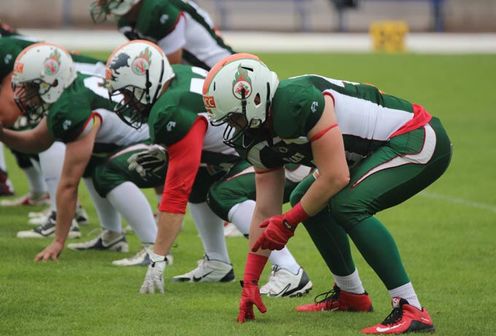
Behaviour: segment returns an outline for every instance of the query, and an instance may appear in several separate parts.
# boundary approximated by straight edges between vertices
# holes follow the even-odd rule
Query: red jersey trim
[[[323,93],[324,96],[328,96],[332,98],[333,102],[334,107],[335,105],[335,99],[333,95],[331,95],[333,94],[327,91],[326,91],[324,92]]]
[[[429,123],[432,117],[429,113],[423,106],[416,104],[412,104],[414,117],[406,123],[400,128],[390,135],[389,138],[392,138],[399,135],[406,133],[424,126]]]
[[[184,12],[182,10],[177,17],[176,21],[175,21],[173,26],[166,32],[166,35],[170,34],[173,30],[174,31],[179,22],[182,17],[185,18]]]
[[[317,140],[327,133],[329,131],[338,126],[337,122],[336,124],[333,124],[326,128],[322,130],[316,134],[314,136],[310,138],[310,142],[316,141]]]
[[[95,120],[95,118],[98,118],[100,121],[100,127],[103,123],[103,119],[101,115],[98,112],[94,111],[93,111],[85,122],[83,126],[79,131],[78,134],[72,139],[79,139],[83,133],[85,133],[86,128],[91,121]]]

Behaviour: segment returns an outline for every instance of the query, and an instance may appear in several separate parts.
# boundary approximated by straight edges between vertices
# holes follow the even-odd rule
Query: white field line
[[[424,191],[418,194],[426,198],[444,201],[449,203],[458,204],[468,207],[481,209],[490,211],[496,214],[496,205],[485,203],[477,202],[469,200],[462,198],[445,195],[431,192]]]
[[[244,31],[246,32],[226,32],[222,34],[228,44],[238,51],[267,52],[339,52],[368,53],[372,51],[372,41],[368,33],[290,33],[256,32]],[[406,39],[406,47],[409,52],[418,53],[450,54],[463,53],[496,53],[496,33],[455,34],[449,33],[409,33]],[[19,29],[21,33],[64,46],[69,49],[86,50],[111,50],[127,41],[125,37],[115,30],[86,30],[64,29],[55,30],[37,29]]]

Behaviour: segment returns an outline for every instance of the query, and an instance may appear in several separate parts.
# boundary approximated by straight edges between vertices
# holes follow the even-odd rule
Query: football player
[[[95,22],[102,22],[109,16],[116,18],[118,23],[118,28],[129,40],[144,39],[156,43],[163,50],[171,64],[185,63],[203,68],[208,70],[219,60],[233,53],[231,47],[225,44],[214,28],[213,23],[207,12],[202,9],[193,1],[134,0],[95,0],[90,7],[90,14]]]
[[[226,128],[209,125],[201,96],[201,89],[206,73],[204,69],[187,65],[170,65],[164,53],[159,47],[148,41],[136,40],[117,48],[108,59],[106,76],[109,92],[113,95],[123,95],[123,100],[115,111],[124,121],[137,128],[147,122],[150,130],[151,141],[167,149],[167,168],[163,196],[159,205],[158,232],[153,249],[150,253],[151,262],[140,291],[144,293],[164,292],[163,273],[168,260],[167,255],[180,229],[188,202],[190,210],[204,247],[205,257],[193,271],[176,277],[175,280],[197,282],[225,282],[234,280],[233,269],[228,255],[223,233],[222,219],[215,215],[206,202],[209,190],[214,183],[235,178],[251,167],[231,149],[222,143],[222,134]],[[311,286],[307,276],[287,250],[280,253],[274,253],[272,261],[285,259],[285,265],[290,264],[295,273],[290,281],[299,280],[293,288],[301,286],[295,291],[306,292]]]
[[[204,100],[213,122],[228,124],[237,135],[225,139],[226,143],[236,147],[256,168],[256,208],[251,227],[250,242],[251,250],[247,258],[238,318],[241,323],[254,318],[254,304],[262,312],[267,311],[258,292],[258,281],[270,251],[281,249],[293,235],[298,223],[303,223],[330,270],[335,284],[322,300],[297,307],[299,312],[328,311],[372,311],[372,304],[363,286],[352,258],[348,237],[353,241],[366,260],[383,282],[392,299],[393,312],[382,322],[361,331],[367,334],[397,334],[409,332],[435,330],[432,321],[426,309],[422,307],[402,263],[396,244],[387,229],[373,214],[396,205],[411,197],[439,178],[448,167],[451,156],[450,141],[439,119],[433,117],[421,106],[382,92],[374,86],[332,79],[316,75],[306,75],[279,81],[278,76],[255,56],[250,54],[236,54],[221,61],[209,72],[203,88]],[[318,168],[314,174],[304,179],[291,195],[292,208],[281,215],[284,174],[281,168],[287,161]]]
[[[15,151],[13,153],[19,166],[28,178],[30,189],[28,194],[13,200],[5,200],[0,203],[1,206],[37,205],[49,204],[49,194],[53,200],[65,149],[62,143],[58,142],[51,148],[39,155],[29,155]],[[10,83],[14,62],[17,56],[24,48],[37,42],[35,38],[25,36],[5,25],[0,25],[0,57],[3,61],[0,65],[0,112],[1,120],[5,126],[20,130],[30,127],[25,116],[22,116],[14,101]],[[77,71],[104,75],[104,65],[100,60],[82,55],[73,54]],[[47,224],[53,216],[55,205],[54,203],[47,213],[35,213],[37,216],[30,219],[30,224]],[[84,209],[78,205],[76,218],[79,224],[88,222],[88,217]],[[3,156],[3,151],[0,147],[0,157]],[[0,169],[3,164],[0,159]],[[28,236],[41,236],[37,234]],[[0,170],[0,182],[2,174]]]
[[[20,132],[0,128],[0,139],[10,147],[23,152],[38,153],[48,148],[57,140],[66,144],[66,153],[56,195],[57,211],[55,230],[55,237],[52,243],[36,256],[36,260],[56,260],[64,247],[65,241],[70,232],[71,220],[74,216],[77,192],[79,181],[83,178],[91,195],[104,230],[100,236],[90,243],[72,246],[75,249],[108,249],[122,251],[127,251],[127,244],[121,226],[119,213],[123,215],[139,237],[143,245],[149,245],[155,240],[156,230],[153,214],[146,198],[134,183],[125,181],[115,181],[100,172],[110,156],[123,148],[142,143],[149,138],[148,128],[136,130],[123,123],[112,111],[114,103],[109,100],[102,77],[86,75],[76,72],[74,63],[68,53],[60,47],[45,43],[36,43],[26,48],[17,56],[12,77],[12,81],[15,97],[21,109],[30,121],[38,124],[32,130]]]

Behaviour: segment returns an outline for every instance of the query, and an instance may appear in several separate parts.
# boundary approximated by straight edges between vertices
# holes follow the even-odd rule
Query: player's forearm
[[[0,141],[6,144],[10,148],[20,152],[27,153],[39,153],[49,148],[51,144],[49,144],[43,139],[37,139],[32,131],[16,131],[4,129],[2,134],[0,138]]]
[[[253,246],[260,236],[265,229],[259,227],[262,222],[265,218],[269,217],[274,214],[266,215],[262,214],[260,210],[255,209],[252,219],[250,227],[249,238],[249,250],[251,251],[252,246]],[[268,257],[272,251],[260,249],[255,252],[251,252],[256,254],[261,255]]]
[[[57,192],[57,207],[55,239],[58,242],[64,244],[66,240],[70,230],[73,218],[74,218],[77,200],[77,187],[70,185],[59,185]]]
[[[301,204],[306,213],[310,216],[317,214],[321,210],[328,204],[330,198],[336,194],[348,184],[349,180],[349,176],[345,174],[342,176],[336,176],[328,177],[320,175],[303,196],[301,200]]]
[[[183,214],[178,214],[166,212],[159,212],[159,219],[157,224],[158,230],[156,239],[154,247],[154,252],[159,255],[164,256],[169,254],[171,247],[175,240],[178,233],[179,233],[184,216]]]

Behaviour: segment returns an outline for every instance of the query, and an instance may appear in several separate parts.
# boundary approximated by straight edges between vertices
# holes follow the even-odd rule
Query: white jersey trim
[[[380,171],[391,168],[397,167],[408,164],[425,164],[429,162],[433,155],[435,150],[437,140],[435,132],[429,124],[428,124],[423,127],[425,132],[424,143],[421,151],[415,154],[408,154],[400,156],[395,157],[391,160],[378,166],[377,166],[370,170],[354,183],[352,187],[355,187],[368,177]]]
[[[166,55],[174,52],[178,50],[183,48],[186,44],[186,22],[185,18],[184,13],[181,13],[178,21],[176,25],[172,31],[163,38],[159,40],[157,44],[159,45]]]

